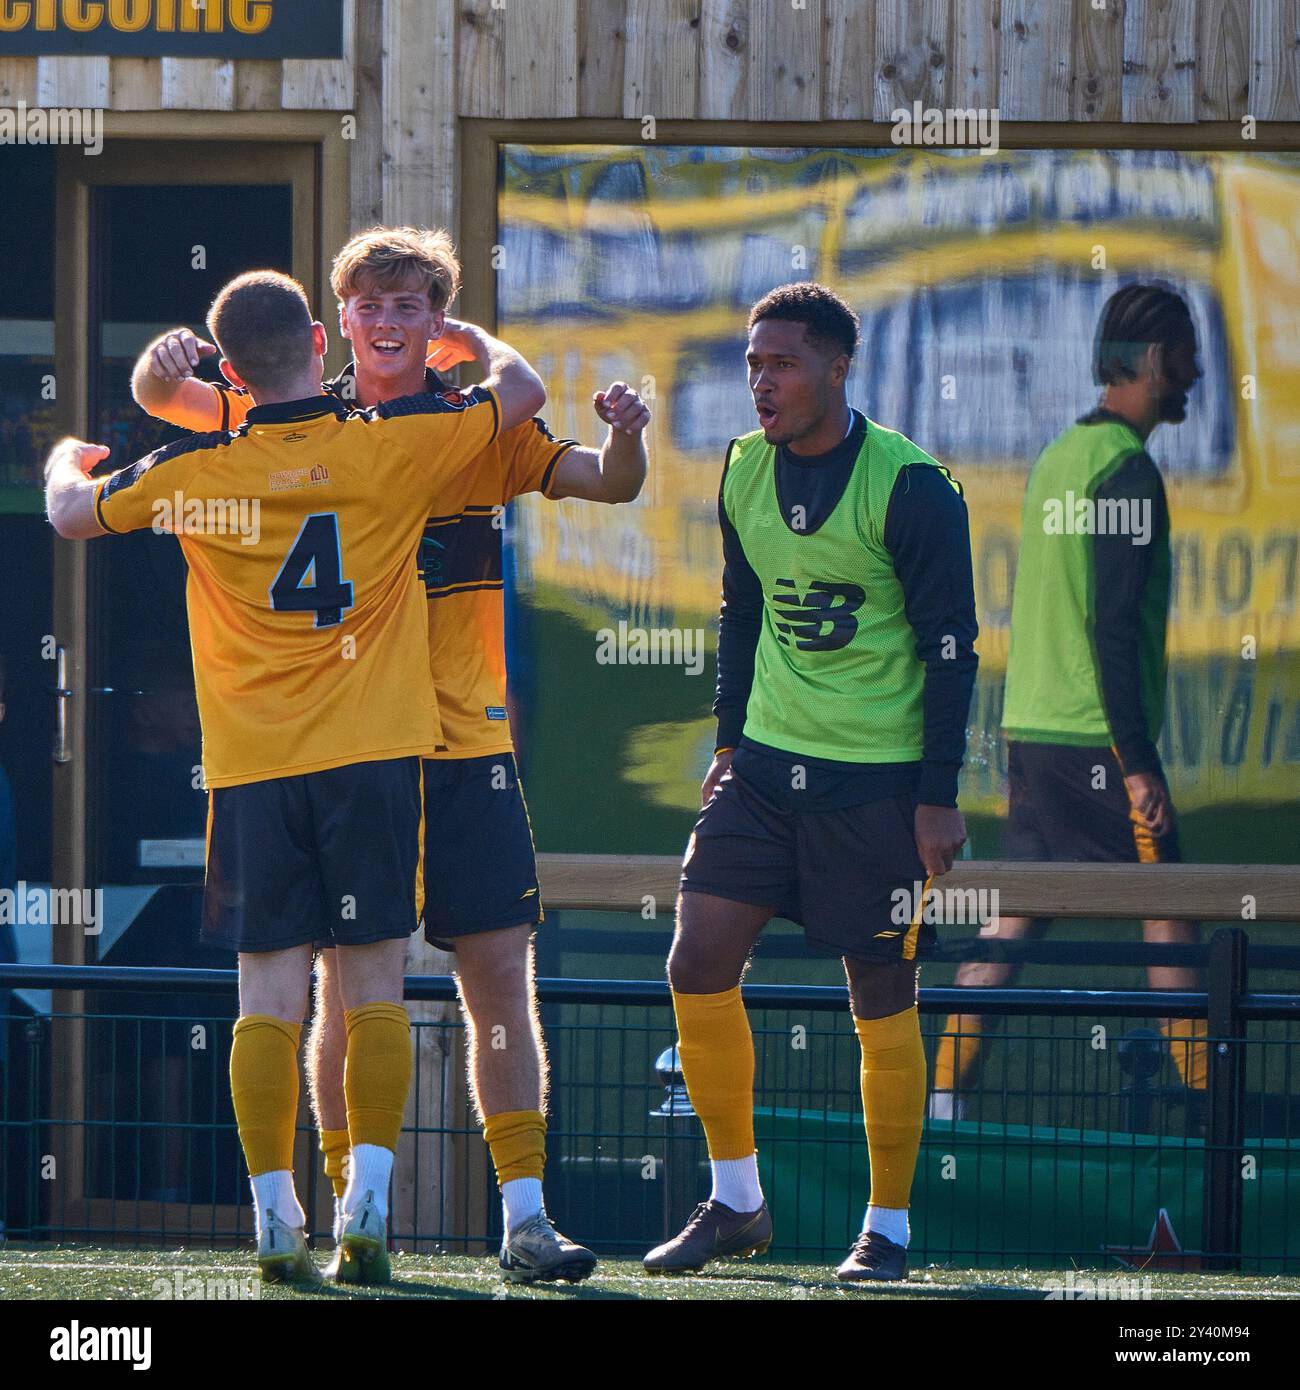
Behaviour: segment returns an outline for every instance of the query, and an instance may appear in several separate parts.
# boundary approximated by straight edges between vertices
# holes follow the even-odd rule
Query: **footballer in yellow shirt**
[[[354,1172],[343,1199],[341,1280],[387,1278],[387,1192],[411,1069],[409,1025],[401,1000],[405,947],[422,911],[423,783],[420,760],[436,751],[441,735],[428,658],[424,591],[416,558],[426,520],[457,504],[467,469],[505,426],[523,422],[545,399],[541,382],[517,354],[470,325],[463,326],[462,347],[489,369],[486,383],[467,392],[409,394],[358,412],[321,391],[325,336],[297,282],[275,272],[250,272],[223,288],[208,315],[229,379],[248,388],[253,404],[237,431],[192,435],[98,481],[85,476],[108,450],[69,439],[57,446],[47,465],[47,510],[58,534],[75,540],[147,527],[176,534],[188,561],[187,602],[210,801],[203,935],[239,950],[241,1007],[231,1052],[232,1093],[253,1187],[263,1276],[308,1281],[319,1277],[307,1252],[292,1174],[299,1032],[306,1009],[312,949],[324,940],[336,945],[347,1032],[347,1117]]]
[[[651,417],[635,391],[619,381],[593,397],[594,414],[609,430],[599,450],[554,437],[539,418],[505,430],[481,451],[458,496],[428,517],[419,552],[427,604],[430,661],[443,729],[443,744],[425,762],[425,934],[432,944],[453,949],[467,1023],[470,1083],[501,1185],[506,1232],[501,1261],[506,1278],[582,1278],[592,1271],[595,1256],[564,1238],[546,1222],[541,1193],[545,1148],[546,1059],[532,980],[532,934],[542,915],[531,827],[513,751],[506,699],[503,563],[505,507],[523,492],[608,503],[629,502],[638,495],[646,472],[645,429]],[[454,321],[445,312],[459,285],[459,265],[449,236],[442,230],[378,226],[357,234],[338,253],[331,273],[343,336],[352,342],[355,360],[323,389],[345,403],[367,407],[409,391],[447,389],[437,373],[465,360]],[[143,410],[184,428],[209,430],[239,425],[248,406],[245,392],[197,377],[196,369],[215,349],[182,327],[162,336],[142,353],[133,374],[133,393]],[[344,1122],[342,1009],[332,951],[317,960],[319,1005],[314,1017],[308,1067],[327,1174],[341,1195],[349,1138]],[[505,1050],[487,1045],[503,1029],[513,1042]]]

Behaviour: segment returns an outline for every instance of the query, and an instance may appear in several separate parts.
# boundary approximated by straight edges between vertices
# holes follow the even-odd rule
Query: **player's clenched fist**
[[[163,381],[176,382],[193,376],[201,359],[215,355],[219,349],[211,343],[201,339],[188,328],[181,327],[165,335],[156,342],[150,355],[150,372]]]
[[[593,405],[597,416],[613,429],[632,435],[641,432],[650,422],[651,414],[636,391],[623,382],[615,382],[604,391],[596,392],[593,397]]]
[[[108,447],[79,440],[72,437],[65,437],[52,449],[45,466],[45,476],[48,483],[51,473],[69,465],[82,475],[88,476],[93,468],[111,453]]]

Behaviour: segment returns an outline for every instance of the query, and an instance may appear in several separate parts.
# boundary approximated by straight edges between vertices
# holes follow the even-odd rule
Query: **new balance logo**
[[[784,646],[792,643],[798,650],[827,651],[842,648],[852,640],[859,628],[855,613],[865,601],[865,590],[855,585],[813,581],[807,593],[801,597],[793,580],[777,579],[777,591],[770,597],[778,639]]]

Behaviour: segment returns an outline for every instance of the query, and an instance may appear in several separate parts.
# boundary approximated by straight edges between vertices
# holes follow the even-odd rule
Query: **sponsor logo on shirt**
[[[327,467],[321,463],[312,466],[274,472],[269,475],[269,488],[271,492],[303,489],[328,484],[330,475]]]
[[[794,581],[789,579],[776,579],[777,590],[770,598],[778,641],[804,651],[827,651],[843,648],[852,640],[858,629],[857,611],[865,601],[865,591],[857,585],[812,581],[806,593],[800,594]]]

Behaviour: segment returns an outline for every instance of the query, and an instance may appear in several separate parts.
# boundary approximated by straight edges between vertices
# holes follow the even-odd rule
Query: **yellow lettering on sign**
[[[182,32],[199,32],[202,11],[198,0],[180,0],[181,9],[180,18],[180,28]]]
[[[56,0],[38,0],[36,26],[37,30],[54,30],[56,26]]]
[[[175,30],[176,8],[176,0],[157,0],[154,27],[157,32],[170,32]],[[183,1],[188,4],[188,0]]]
[[[272,5],[269,0],[229,0],[229,12],[232,28],[241,33],[254,34],[263,32],[271,22]]]
[[[31,16],[31,5],[30,0],[0,0],[0,32],[10,31],[19,29],[27,25]]]
[[[66,28],[75,32],[88,32],[99,27],[103,20],[103,5],[100,0],[63,0],[63,23]]]
[[[136,32],[144,28],[149,22],[151,5],[151,0],[109,0],[109,22],[112,29],[123,32]]]

